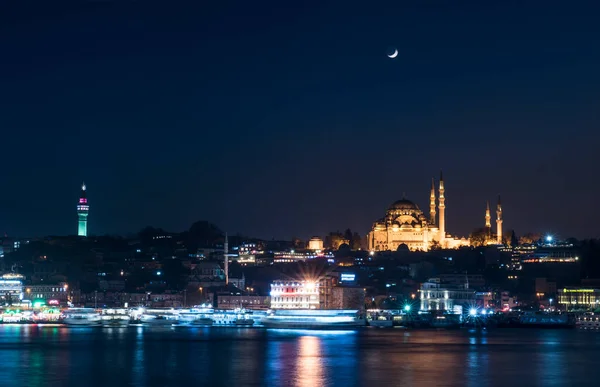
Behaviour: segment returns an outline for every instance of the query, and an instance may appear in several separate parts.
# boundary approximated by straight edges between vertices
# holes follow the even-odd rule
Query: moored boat
[[[263,325],[268,328],[310,329],[350,329],[360,327],[366,325],[366,321],[360,314],[358,310],[272,310],[262,321]]]
[[[128,326],[130,322],[131,317],[126,309],[103,309],[101,317],[102,325],[105,326],[117,327]]]
[[[101,315],[95,309],[91,308],[70,308],[63,312],[64,315],[63,322],[68,325],[81,326],[93,326],[100,325],[101,321]]]
[[[180,311],[177,326],[213,326],[213,321],[210,315],[212,313],[212,309],[189,309],[191,310]]]
[[[551,328],[574,328],[576,325],[574,318],[565,313],[554,313],[536,312],[534,313],[524,313],[519,318],[519,326],[524,327]]]
[[[367,324],[370,326],[377,327],[392,327],[394,322],[392,316],[390,315],[381,315],[377,316],[373,316],[375,317],[367,320]]]
[[[178,322],[179,314],[177,310],[171,309],[160,309],[157,308],[153,309],[145,309],[138,318],[142,324],[154,326],[170,326]]]

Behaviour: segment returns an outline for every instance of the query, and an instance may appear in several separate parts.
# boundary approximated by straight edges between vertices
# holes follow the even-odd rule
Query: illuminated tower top
[[[488,200],[485,215],[485,226],[487,229],[491,228],[491,218],[490,211],[489,202]]]
[[[441,246],[445,248],[445,244],[444,240],[446,235],[445,232],[445,192],[443,176],[442,172],[440,170],[440,177],[438,193],[438,205],[439,215],[438,219],[439,225],[439,233],[440,231],[439,241]]]
[[[81,187],[81,192],[79,200],[77,207],[78,221],[78,236],[87,236],[87,219],[89,211],[89,206],[87,201],[86,192],[86,186],[84,182]]]
[[[432,177],[432,183],[430,197],[430,222],[432,225],[435,224],[436,218],[436,202],[435,191],[434,180]]]
[[[79,203],[82,204],[87,204],[86,191],[86,186],[84,182],[81,187],[81,193]]]
[[[503,221],[502,210],[500,195],[498,195],[497,210],[496,212],[497,216],[497,221],[496,219],[497,227],[497,243],[502,245],[503,241],[503,234],[502,225]]]

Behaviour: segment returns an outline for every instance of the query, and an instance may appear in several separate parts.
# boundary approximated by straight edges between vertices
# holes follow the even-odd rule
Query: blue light
[[[411,310],[411,306],[409,305],[405,305],[404,309],[407,313],[408,312]]]
[[[155,273],[159,276],[163,273],[160,271],[158,271]]]
[[[486,310],[485,309],[481,311],[481,314],[484,315],[486,314]]]
[[[552,242],[553,239],[552,236],[548,235],[546,238],[547,243],[548,242]]]
[[[469,310],[469,315],[474,316],[477,314],[477,310],[474,308],[473,308]]]

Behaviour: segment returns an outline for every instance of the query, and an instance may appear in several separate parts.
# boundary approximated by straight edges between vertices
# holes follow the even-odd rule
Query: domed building
[[[439,204],[436,210],[436,199],[434,182],[432,181],[429,219],[419,208],[416,204],[405,198],[392,203],[386,212],[385,216],[374,223],[371,231],[368,235],[368,249],[376,251],[395,251],[404,244],[411,251],[420,250],[427,251],[436,245],[445,248],[455,248],[469,245],[469,241],[463,238],[458,239],[446,234],[445,229],[445,202],[443,177],[440,175],[439,194]],[[439,218],[436,223],[436,214],[439,209]]]

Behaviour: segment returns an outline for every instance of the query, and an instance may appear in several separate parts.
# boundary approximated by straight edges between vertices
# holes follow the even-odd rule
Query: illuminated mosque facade
[[[418,250],[427,251],[435,247],[451,249],[470,245],[468,239],[454,237],[446,232],[445,203],[445,193],[443,176],[440,174],[437,202],[436,201],[435,183],[432,179],[430,199],[429,218],[424,214],[414,202],[404,198],[393,203],[386,212],[385,216],[374,223],[368,235],[368,249],[372,251],[395,251],[404,244],[409,250],[414,251]],[[498,202],[497,217],[497,244],[502,242],[502,209]]]

